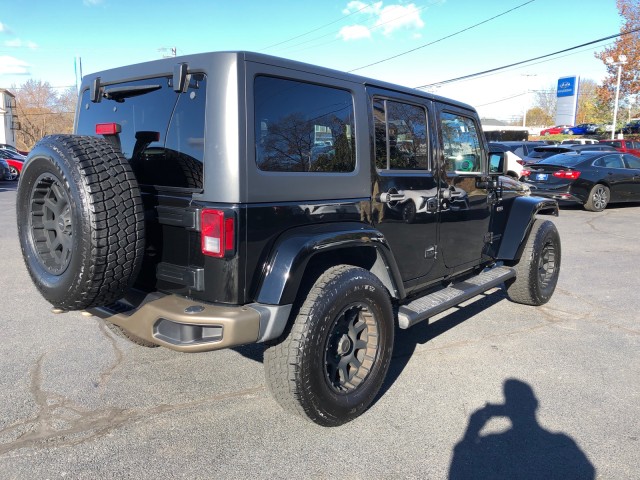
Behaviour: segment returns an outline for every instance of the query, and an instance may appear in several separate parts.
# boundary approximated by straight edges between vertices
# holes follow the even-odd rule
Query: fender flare
[[[398,267],[388,244],[381,232],[366,224],[355,222],[341,222],[306,226],[292,229],[282,234],[273,246],[265,264],[255,300],[261,304],[279,305],[290,304],[294,302],[308,263],[316,255],[330,251],[354,247],[375,249],[377,258],[371,270],[389,290],[391,296],[403,298],[405,294],[403,285]]]
[[[515,198],[512,206],[497,256],[497,260],[518,260],[520,257],[536,216],[540,214],[558,216],[559,210],[557,201],[550,199],[532,196],[521,196]]]

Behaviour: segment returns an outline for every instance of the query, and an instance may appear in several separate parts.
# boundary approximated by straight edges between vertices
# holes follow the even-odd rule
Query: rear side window
[[[96,124],[111,123],[119,124],[120,132],[118,136],[124,156],[130,161],[139,183],[145,185],[172,187],[201,190],[203,177],[205,97],[206,80],[204,74],[190,74],[188,90],[179,94],[174,91],[169,77],[159,77],[105,86],[103,98],[97,103],[91,102],[89,89],[83,92],[81,100],[81,110],[77,130],[78,134],[95,135]]]
[[[425,170],[429,168],[428,157],[426,111],[423,107],[395,101],[380,99],[376,99],[373,106],[375,133],[376,167],[380,170]]]
[[[259,170],[275,172],[345,173],[355,171],[355,133],[353,100],[350,92],[336,88],[271,77],[257,76],[254,83],[255,117],[256,160]]]
[[[447,112],[441,113],[441,125],[443,144],[443,150],[446,168],[448,172],[458,172],[462,173],[481,172],[481,154],[482,150],[479,136],[473,119],[456,114]]]
[[[623,157],[627,168],[636,169],[640,169],[640,160],[639,158],[632,155],[625,154]]]

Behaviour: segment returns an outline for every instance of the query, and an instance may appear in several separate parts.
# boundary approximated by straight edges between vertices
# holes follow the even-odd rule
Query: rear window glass
[[[537,165],[543,164],[547,164],[563,166],[570,167],[574,166],[588,159],[589,158],[583,155],[573,154],[564,154],[560,153],[546,158],[537,163]]]
[[[341,173],[354,171],[355,167],[354,107],[351,93],[341,89],[272,77],[257,76],[254,83],[255,115],[256,163],[262,171],[280,172]]]
[[[120,129],[118,137],[123,155],[130,161],[139,183],[143,185],[174,187],[196,190],[202,189],[203,175],[206,81],[204,74],[190,74],[188,90],[179,94],[172,89],[170,77],[159,77],[105,86],[103,96],[98,104],[90,101],[90,90],[85,90],[82,95],[77,133],[84,135],[95,135],[96,125],[102,123],[116,123]]]

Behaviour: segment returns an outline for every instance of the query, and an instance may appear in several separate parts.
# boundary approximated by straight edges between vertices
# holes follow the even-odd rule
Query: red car
[[[17,180],[22,170],[25,158],[22,155],[14,153],[8,150],[0,149],[0,158],[5,159],[9,166],[9,174],[5,178],[5,180],[13,181]]]
[[[640,157],[640,141],[623,139],[618,139],[614,140],[600,140],[599,143],[609,145],[613,147],[617,150],[625,153],[629,153],[636,156]]]
[[[540,131],[540,135],[543,136],[551,135],[556,134],[562,134],[565,129],[568,129],[572,127],[571,125],[558,125],[560,126],[555,126],[544,129]]]

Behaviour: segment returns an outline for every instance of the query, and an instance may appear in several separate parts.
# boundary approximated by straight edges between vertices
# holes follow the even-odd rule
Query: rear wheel
[[[17,168],[13,166],[9,165],[9,173],[6,177],[6,180],[13,181],[17,180],[19,176],[19,172]]]
[[[535,220],[520,260],[515,266],[516,272],[516,278],[506,282],[508,295],[513,302],[537,306],[548,302],[554,291],[558,280],[561,261],[561,247],[559,234],[553,222],[548,221]]]
[[[356,418],[368,408],[378,394],[390,364],[394,333],[393,313],[388,292],[376,277],[367,270],[347,265],[340,265],[327,270],[317,280],[302,303],[290,329],[281,339],[268,345],[264,358],[266,379],[271,393],[283,408],[324,426],[337,426]]]
[[[402,216],[405,223],[414,223],[416,216],[416,208],[415,204],[413,200],[408,200],[404,205],[402,211]]]
[[[607,206],[610,200],[610,192],[609,188],[605,185],[600,184],[596,184],[591,190],[588,198],[583,207],[587,210],[597,212],[603,211]]]
[[[79,310],[108,304],[118,299],[135,280],[140,268],[144,251],[144,213],[137,183],[128,161],[103,138],[67,135],[57,135],[44,138],[34,147],[22,171],[17,193],[18,234],[26,266],[38,290],[54,307],[64,310]]]

